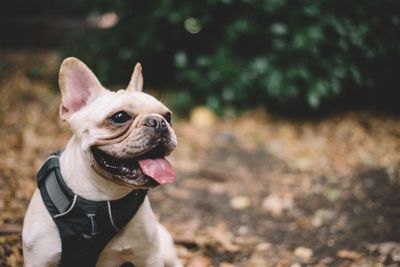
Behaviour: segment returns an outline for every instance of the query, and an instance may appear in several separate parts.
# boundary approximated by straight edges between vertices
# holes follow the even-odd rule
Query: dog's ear
[[[59,85],[62,96],[62,101],[59,112],[61,119],[66,120],[74,113],[81,109],[83,107],[90,101],[94,99],[102,90],[104,90],[97,78],[93,73],[83,62],[78,59],[73,57],[69,57],[62,62],[59,74]]]
[[[137,63],[134,69],[134,71],[131,77],[130,83],[129,84],[127,88],[128,91],[142,91],[143,87],[143,81],[142,68],[140,63]]]

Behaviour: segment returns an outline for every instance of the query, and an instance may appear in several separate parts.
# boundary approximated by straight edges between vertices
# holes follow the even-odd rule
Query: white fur
[[[139,109],[141,113],[150,114],[166,108],[152,97],[137,90],[123,90],[116,92],[111,92],[107,90],[101,90],[96,97],[78,111],[71,112],[67,105],[60,113],[61,117],[67,119],[74,134],[60,157],[60,166],[62,175],[67,185],[75,193],[85,198],[96,201],[105,200],[113,200],[121,198],[130,192],[134,188],[119,184],[100,176],[91,166],[89,148],[98,138],[113,134],[106,129],[96,126],[112,108],[123,106],[127,109]],[[164,227],[159,224],[154,215],[147,197],[136,214],[126,226],[117,233],[102,251],[96,266],[101,267],[117,267],[126,262],[132,262],[137,267],[155,267],[170,266],[178,267],[182,265],[177,257],[172,238]],[[43,203],[40,193],[37,189],[32,198],[25,216],[22,235],[25,266],[30,267],[43,267],[58,266],[61,254],[61,242],[57,227]],[[64,67],[69,71],[68,75],[73,75],[74,65],[79,65],[80,75],[84,76],[86,66],[75,59],[70,59]],[[74,101],[74,95],[68,95],[68,101]],[[142,80],[137,83],[132,83],[141,86]],[[176,138],[174,134],[172,141],[176,143]],[[62,94],[66,94],[63,90],[61,83]],[[68,78],[63,82],[68,83]],[[131,128],[137,128],[133,124]]]

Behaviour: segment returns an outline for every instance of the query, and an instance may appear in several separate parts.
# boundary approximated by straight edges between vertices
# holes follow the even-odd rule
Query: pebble
[[[299,257],[300,258],[304,261],[309,261],[313,255],[313,250],[309,248],[301,246],[298,246],[294,251],[295,256]]]
[[[271,194],[263,200],[262,204],[262,208],[267,211],[271,213],[275,216],[280,216],[284,210],[288,210],[293,208],[293,199],[288,197],[284,198],[279,196],[275,194]]]
[[[250,207],[251,203],[250,199],[246,196],[236,196],[230,199],[230,206],[234,209],[240,210],[245,209],[249,207]]]
[[[240,235],[244,235],[248,234],[249,230],[249,227],[245,225],[243,225],[238,228],[238,232]]]

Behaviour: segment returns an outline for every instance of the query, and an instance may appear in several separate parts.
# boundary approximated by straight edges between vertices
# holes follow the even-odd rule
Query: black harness
[[[77,266],[94,267],[100,254],[111,238],[131,220],[138,210],[143,202],[147,193],[146,189],[138,189],[133,191],[121,199],[110,201],[92,201],[75,194],[66,185],[61,175],[58,154],[53,154],[47,160],[37,174],[38,186],[45,205],[57,226],[60,234],[62,245],[61,259],[59,265],[61,267],[73,267]]]

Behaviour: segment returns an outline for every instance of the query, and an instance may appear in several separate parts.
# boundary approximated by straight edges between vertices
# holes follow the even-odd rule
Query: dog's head
[[[148,188],[161,184],[170,183],[175,180],[175,173],[172,167],[164,157],[170,154],[175,148],[177,143],[176,136],[171,126],[171,111],[164,105],[153,97],[142,92],[143,78],[140,64],[136,65],[130,82],[127,89],[114,92],[104,88],[90,69],[82,62],[75,58],[68,58],[63,61],[60,71],[59,81],[62,97],[62,102],[60,108],[60,117],[69,123],[79,148],[84,154],[87,161],[97,174],[116,183],[137,188]]]

